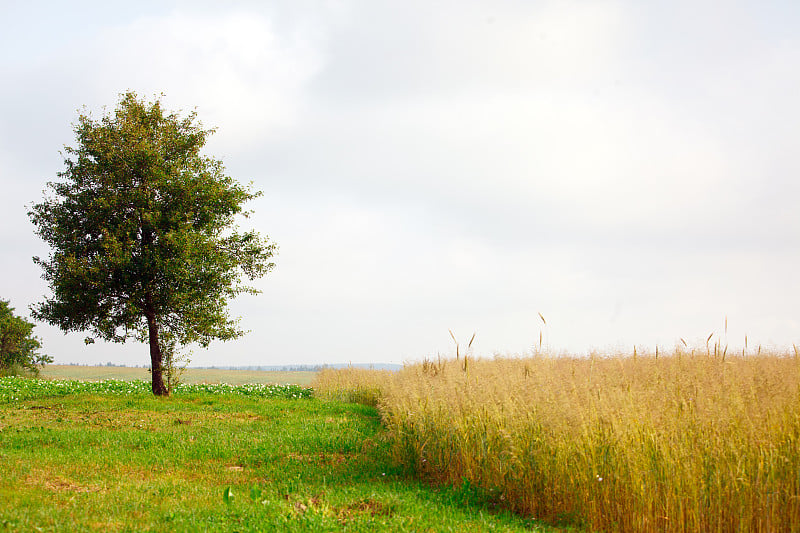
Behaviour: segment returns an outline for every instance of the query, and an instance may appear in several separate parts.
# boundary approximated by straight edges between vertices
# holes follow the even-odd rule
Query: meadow
[[[288,383],[309,386],[317,372],[310,371],[270,371],[188,368],[180,374],[180,381],[186,383],[225,383],[231,385],[235,385],[259,383],[265,384],[280,383]],[[40,377],[44,378],[64,380],[106,380],[111,379],[128,381],[137,380],[150,380],[149,370],[145,368],[106,366],[51,365],[46,365],[41,371]]]
[[[493,507],[476,488],[468,484],[434,486],[418,480],[412,467],[392,459],[392,446],[375,407],[314,398],[309,387],[295,385],[184,384],[168,398],[154,398],[146,381],[68,381],[9,377],[0,379],[0,531],[550,531],[544,526]]]
[[[182,383],[170,398],[153,398],[146,380],[102,381],[0,378],[0,530],[151,531],[562,531],[800,531],[800,359],[795,351],[743,353],[675,348],[674,352],[553,357],[539,352],[528,357],[479,359],[467,355],[408,364],[399,372],[350,368],[317,372],[311,384],[268,384]]]
[[[440,485],[461,486],[468,483],[496,506],[552,523],[569,523],[592,531],[800,531],[800,363],[796,351],[732,355],[717,349],[692,350],[676,348],[673,353],[593,355],[586,357],[551,357],[541,353],[523,358],[474,359],[470,357],[426,360],[395,373],[351,369],[323,371],[313,384],[319,397],[376,405],[389,435],[393,461],[411,466],[423,478]]]

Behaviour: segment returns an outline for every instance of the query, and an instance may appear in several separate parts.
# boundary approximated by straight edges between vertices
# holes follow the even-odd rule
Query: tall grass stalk
[[[462,361],[444,360],[408,365],[399,373],[324,370],[314,384],[318,394],[343,397],[349,391],[371,390],[392,436],[395,461],[415,465],[420,474],[440,483],[477,485],[502,503],[523,515],[554,521],[567,520],[599,531],[800,531],[800,363],[794,353],[761,355],[712,357],[701,350],[688,353],[678,348],[672,353],[602,356],[594,353],[591,358],[550,357],[470,359],[468,373]]]

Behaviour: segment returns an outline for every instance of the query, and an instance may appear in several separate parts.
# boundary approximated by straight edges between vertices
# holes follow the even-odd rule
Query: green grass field
[[[187,383],[224,383],[235,385],[250,383],[276,383],[283,384],[288,383],[306,386],[310,384],[317,373],[312,371],[261,371],[239,370],[205,369],[188,368],[181,376],[181,381]],[[92,380],[114,379],[127,381],[134,380],[150,380],[150,374],[146,368],[100,366],[46,365],[41,372],[40,376],[48,379]]]
[[[153,398],[144,382],[83,383],[81,392],[72,392],[59,381],[1,378],[0,397],[0,531],[546,531],[536,523],[493,510],[469,484],[457,489],[431,486],[415,480],[404,464],[391,464],[388,438],[374,407],[313,399],[300,387],[207,388],[203,394],[180,389],[170,398]]]

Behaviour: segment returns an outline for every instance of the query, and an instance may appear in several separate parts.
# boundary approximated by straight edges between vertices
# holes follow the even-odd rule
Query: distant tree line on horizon
[[[219,366],[215,365],[207,366],[197,366],[187,367],[191,369],[228,370],[253,371],[312,371],[317,372],[326,369],[332,369],[345,368],[349,366],[360,368],[367,368],[381,370],[399,370],[403,366],[396,364],[374,363],[375,364],[365,363],[359,364],[341,363],[339,364],[295,365],[275,365]],[[105,363],[65,363],[65,366],[79,366],[94,367],[98,366],[130,368],[141,368],[150,369],[150,365],[136,365],[116,364],[109,361]]]

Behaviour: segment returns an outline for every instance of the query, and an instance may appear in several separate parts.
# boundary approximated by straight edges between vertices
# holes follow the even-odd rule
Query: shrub
[[[10,307],[10,302],[6,300],[0,300],[0,369],[1,375],[18,375],[27,373],[38,374],[40,367],[53,361],[51,357],[37,352],[42,347],[39,339],[33,336],[32,331],[35,325],[23,318],[13,315],[14,308]]]

